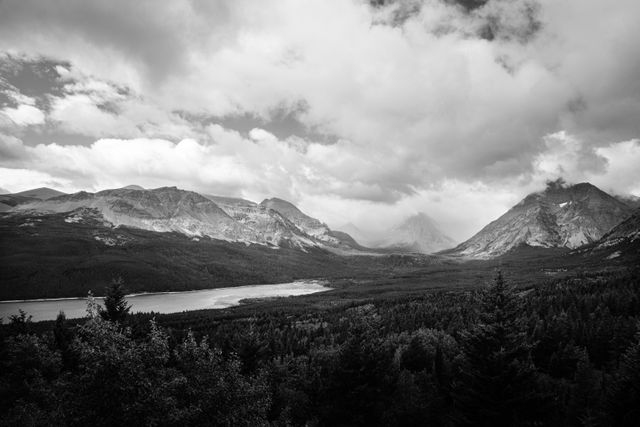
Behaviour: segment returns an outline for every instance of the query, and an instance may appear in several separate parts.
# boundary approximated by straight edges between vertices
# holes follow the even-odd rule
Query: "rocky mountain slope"
[[[167,187],[150,190],[130,186],[123,188],[103,191],[95,193],[82,192],[40,200],[32,198],[10,199],[12,205],[4,210],[17,214],[33,211],[59,213],[68,213],[68,222],[82,222],[87,209],[99,212],[104,221],[114,227],[124,226],[159,232],[177,232],[196,239],[205,236],[214,239],[275,247],[290,247],[305,250],[310,247],[344,247],[355,248],[351,239],[334,237],[329,228],[318,220],[307,216],[290,203],[279,199],[271,199],[259,204],[243,199],[214,196],[204,196],[198,193]]]
[[[317,242],[300,228],[278,212],[267,207],[245,199],[207,195],[206,197],[213,201],[231,217],[256,233],[261,236],[262,241],[279,246],[283,246],[303,248],[311,246],[317,246]]]
[[[549,184],[544,191],[529,195],[499,218],[489,224],[473,237],[447,253],[478,258],[489,258],[501,255],[518,246],[525,245],[541,247],[554,247],[575,248],[598,240],[614,227],[631,215],[632,208],[587,182],[569,186],[557,181]]]
[[[294,205],[284,200],[277,198],[270,198],[261,202],[259,206],[270,211],[276,212],[296,226],[296,227],[307,235],[320,242],[331,247],[353,247],[354,240],[346,233],[335,233],[324,223],[303,213]]]
[[[631,216],[616,226],[602,237],[595,245],[594,250],[611,250],[609,257],[614,258],[624,253],[631,252],[638,255],[638,262],[640,262],[640,207],[633,212]]]

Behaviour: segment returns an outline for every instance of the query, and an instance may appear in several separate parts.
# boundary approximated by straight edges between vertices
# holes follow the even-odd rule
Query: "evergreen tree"
[[[537,373],[530,356],[530,348],[519,313],[521,304],[513,288],[507,286],[499,271],[494,284],[483,292],[480,299],[479,324],[469,331],[462,334],[462,346],[464,357],[457,380],[454,385],[455,422],[459,425],[490,426],[513,426],[532,425],[542,420],[547,399],[539,391],[536,379]]]
[[[126,290],[122,278],[118,278],[113,280],[106,290],[106,294],[104,302],[105,308],[100,311],[100,315],[105,319],[114,322],[122,322],[126,317],[131,307],[125,300]]]
[[[623,355],[613,386],[608,398],[608,408],[610,415],[612,425],[623,426],[636,426],[640,417],[640,324],[638,324],[638,330],[635,341],[627,350]]]
[[[65,313],[60,311],[56,319],[53,329],[54,340],[56,348],[60,351],[64,368],[70,369],[74,361],[74,355],[70,348],[73,338],[73,333],[68,326]]]

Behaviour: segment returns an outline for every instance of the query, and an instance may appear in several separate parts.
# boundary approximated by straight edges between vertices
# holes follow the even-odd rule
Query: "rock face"
[[[598,243],[597,248],[617,247],[623,245],[629,245],[640,246],[640,207],[633,212],[631,216],[616,226],[602,237]]]
[[[490,223],[474,236],[451,251],[452,254],[481,258],[488,258],[501,255],[517,246],[525,244],[531,246],[576,248],[599,239],[631,214],[632,208],[587,182],[565,187],[561,182],[548,183],[548,188],[541,192],[530,194],[498,219]]]
[[[305,214],[292,204],[284,200],[276,198],[271,198],[261,202],[259,206],[265,209],[276,212],[296,226],[300,230],[306,234],[322,242],[332,245],[340,245],[340,240],[333,236],[328,226],[320,221]]]
[[[115,226],[126,226],[161,232],[177,232],[191,236],[199,236],[206,235],[217,239],[233,241],[241,237],[249,241],[254,241],[258,238],[231,218],[213,202],[197,193],[180,190],[174,187],[166,187],[153,190],[119,189],[107,190],[96,193],[81,192],[52,198],[47,200],[19,205],[16,209],[56,212],[69,212],[82,208],[97,209],[107,221]]]
[[[441,231],[434,221],[429,216],[424,213],[419,213],[408,218],[389,232],[389,237],[377,245],[381,247],[405,249],[411,250],[423,253],[431,253],[446,249],[451,248],[455,245],[455,241]]]
[[[278,246],[282,246],[302,248],[313,246],[317,246],[317,242],[289,220],[278,212],[265,206],[244,199],[206,195],[208,198],[214,202],[231,217],[258,235],[263,243],[272,244]]]
[[[277,247],[305,248],[322,246],[335,247],[347,246],[353,248],[352,239],[345,238],[345,242],[334,236],[329,228],[316,219],[307,216],[290,203],[279,199],[271,199],[259,204],[244,199],[215,196],[204,196],[198,193],[167,187],[150,190],[127,187],[94,193],[82,192],[41,200],[24,198],[5,209],[16,214],[35,211],[59,213],[68,213],[73,222],[82,222],[85,212],[98,212],[106,222],[114,227],[125,226],[160,232],[177,232],[194,238],[205,236],[215,239]]]

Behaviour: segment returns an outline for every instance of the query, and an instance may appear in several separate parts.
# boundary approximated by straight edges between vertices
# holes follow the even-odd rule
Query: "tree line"
[[[270,425],[279,426],[302,425],[440,425],[445,426],[636,425],[640,404],[640,273],[636,271],[584,274],[526,289],[515,289],[498,273],[491,285],[481,290],[433,291],[417,296],[362,300],[310,312],[294,312],[284,309],[231,317],[212,311],[167,315],[129,314],[121,282],[110,286],[105,309],[89,303],[87,318],[73,323],[61,316],[48,328],[30,323],[27,315],[17,316],[1,329],[0,366],[0,425]]]

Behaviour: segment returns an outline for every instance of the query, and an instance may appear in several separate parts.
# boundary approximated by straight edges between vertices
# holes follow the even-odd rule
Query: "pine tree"
[[[114,322],[122,322],[126,317],[131,307],[125,300],[126,290],[122,278],[118,278],[113,280],[106,290],[106,294],[104,302],[105,308],[100,311],[100,315],[106,320]]]
[[[636,426],[640,417],[640,324],[638,324],[638,330],[635,341],[627,350],[623,355],[620,365],[616,373],[615,381],[609,394],[607,404],[611,419],[610,418],[611,425],[626,426]]]
[[[57,349],[59,350],[62,357],[63,367],[69,370],[74,362],[74,355],[70,348],[73,338],[73,334],[67,323],[65,312],[60,311],[56,319],[53,330],[54,340]]]
[[[507,286],[499,271],[494,284],[483,292],[480,299],[479,324],[469,331],[462,334],[462,345],[464,357],[453,392],[455,410],[455,421],[457,425],[494,426],[513,426],[530,425],[542,421],[547,399],[539,390],[537,383],[537,373],[530,356],[530,348],[519,313],[521,304],[513,288]]]

